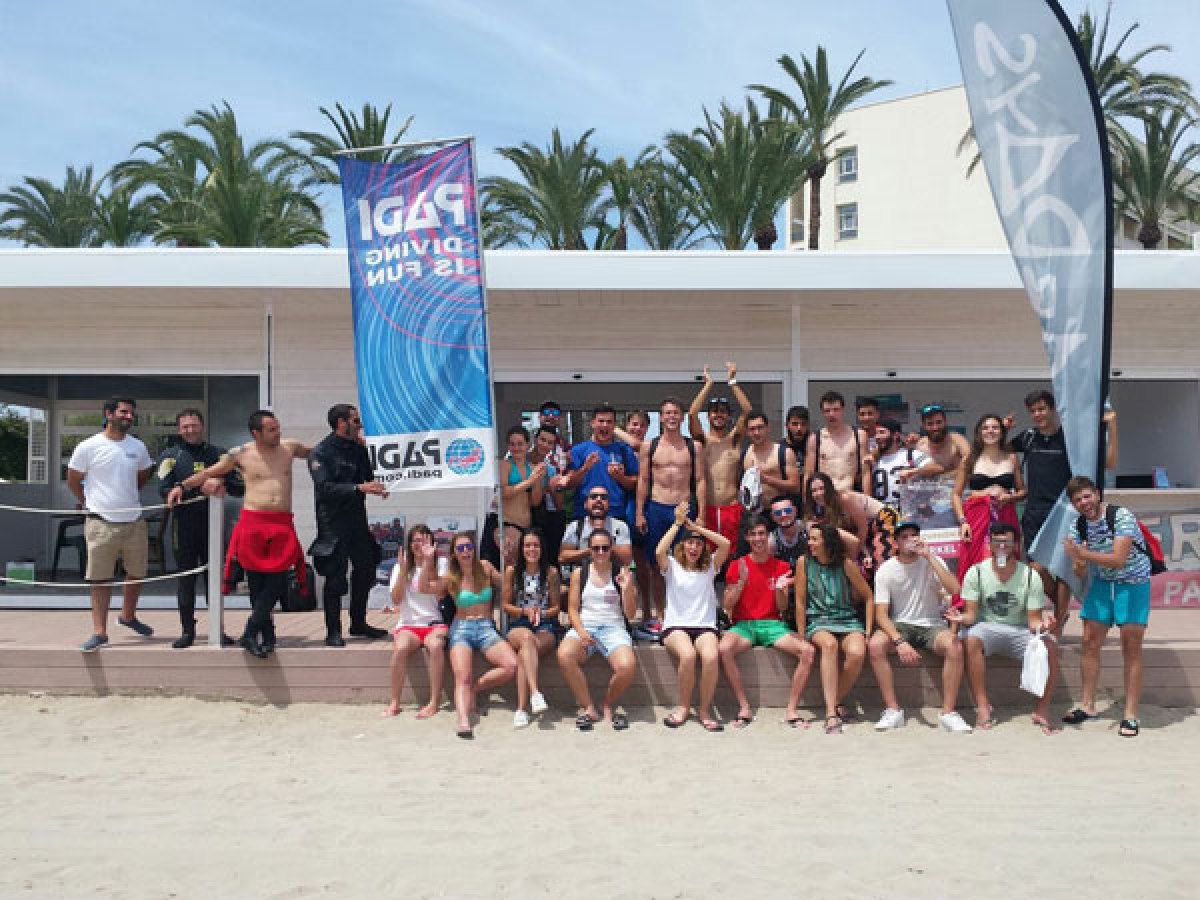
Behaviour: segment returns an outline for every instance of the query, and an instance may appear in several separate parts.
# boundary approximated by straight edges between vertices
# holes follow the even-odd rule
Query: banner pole
[[[210,497],[208,501],[208,546],[206,598],[208,607],[208,642],[211,647],[220,647],[222,643],[223,627],[223,601],[222,586],[224,555],[223,535],[223,518],[224,506],[222,497]]]
[[[496,436],[498,456],[493,470],[492,487],[484,489],[484,510],[491,505],[487,492],[495,493],[495,487],[498,483],[499,471],[498,454],[502,451],[498,444],[500,431],[498,427],[494,373],[495,368],[492,347],[488,294],[481,211],[482,201],[479,184],[475,138],[469,135],[466,139],[468,146],[474,197],[475,230],[477,235],[485,345],[488,362],[488,376],[489,402],[493,425],[493,432]],[[500,555],[500,573],[503,578],[506,563],[504,552],[506,541],[502,493],[497,504],[498,547]],[[502,630],[507,624],[502,603],[498,607]],[[486,512],[482,519],[486,528]],[[479,539],[482,545],[483,537],[482,533]]]
[[[431,146],[438,146],[467,141],[472,149],[472,163],[474,167],[473,145],[473,136],[461,136],[452,138],[398,143],[356,148],[346,148],[333,151],[333,156],[352,155],[358,153],[374,152],[382,150],[407,149]]]

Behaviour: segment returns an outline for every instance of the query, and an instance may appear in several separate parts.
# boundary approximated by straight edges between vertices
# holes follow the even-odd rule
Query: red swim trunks
[[[731,554],[735,551],[738,543],[739,529],[744,508],[738,502],[730,505],[717,507],[709,505],[705,510],[705,526],[710,530],[717,532],[730,541],[731,545]]]
[[[231,584],[234,559],[248,572],[265,573],[279,573],[295,569],[301,589],[307,590],[304,552],[295,531],[293,514],[289,512],[273,512],[243,509],[232,533],[225,561],[225,582]]]

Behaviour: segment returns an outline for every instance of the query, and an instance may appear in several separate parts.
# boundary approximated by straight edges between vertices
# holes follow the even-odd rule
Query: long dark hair
[[[999,446],[1002,451],[1006,444],[1008,430],[1004,425],[1002,417],[994,413],[987,413],[980,417],[975,426],[972,438],[971,450],[963,464],[968,476],[973,473],[975,464],[984,450],[984,445],[981,434],[982,428],[987,421],[994,420],[999,424],[1001,431]]]
[[[818,530],[829,561],[826,565],[839,569],[843,567],[846,557],[845,545],[839,530],[836,526],[828,524],[815,524],[810,527]]]
[[[526,563],[523,546],[526,539],[533,537],[538,540],[540,551],[538,566],[538,574],[540,587],[547,585],[550,565],[546,552],[546,545],[543,533],[539,528],[534,527],[529,529],[521,536],[515,562],[513,566],[514,574],[514,588],[520,585],[526,573]]]
[[[817,519],[813,500],[811,487],[814,481],[819,481],[824,485],[825,501],[825,510],[828,521],[836,527],[845,527],[848,523],[848,519],[842,507],[839,494],[834,486],[831,478],[825,473],[817,472],[810,476],[805,487],[803,517],[807,521],[813,521]]]

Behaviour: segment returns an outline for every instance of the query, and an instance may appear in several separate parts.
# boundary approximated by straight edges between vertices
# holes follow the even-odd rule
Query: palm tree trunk
[[[809,213],[808,222],[809,232],[808,249],[817,251],[819,244],[819,233],[821,213],[821,184],[822,174],[818,174],[814,171],[810,171],[809,175],[810,193]]]

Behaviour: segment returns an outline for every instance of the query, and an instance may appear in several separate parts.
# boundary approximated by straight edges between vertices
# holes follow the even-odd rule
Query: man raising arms
[[[742,510],[738,497],[740,474],[739,448],[745,434],[746,418],[751,408],[750,401],[736,382],[736,363],[727,362],[728,383],[741,408],[741,414],[730,428],[731,407],[728,397],[710,397],[713,383],[708,366],[703,369],[704,385],[689,409],[689,430],[696,440],[702,444],[703,467],[707,484],[707,504],[704,508],[704,520],[707,528],[720,534],[736,546]],[[705,431],[699,416],[707,401],[709,412],[709,429]]]
[[[210,478],[220,478],[237,468],[246,484],[243,510],[232,533],[225,567],[227,581],[235,558],[246,572],[252,609],[239,645],[256,657],[264,658],[274,649],[275,636],[270,614],[274,603],[287,592],[286,573],[295,567],[301,586],[311,591],[312,586],[305,584],[304,552],[295,533],[292,510],[292,464],[295,458],[308,456],[312,448],[292,439],[282,439],[280,423],[270,410],[257,410],[249,418],[248,425],[253,441],[230,451],[215,464],[182,480],[168,495],[167,504],[177,504],[184,492],[200,487]]]
[[[705,508],[707,489],[704,466],[697,461],[694,441],[680,434],[684,408],[676,398],[666,398],[660,408],[660,436],[644,444],[639,453],[635,527],[644,535],[646,548],[655,548],[674,523],[676,506],[686,501],[693,512]],[[665,589],[661,573],[657,568],[650,578],[653,597],[654,621],[641,623],[644,631],[657,632],[665,604]]]

